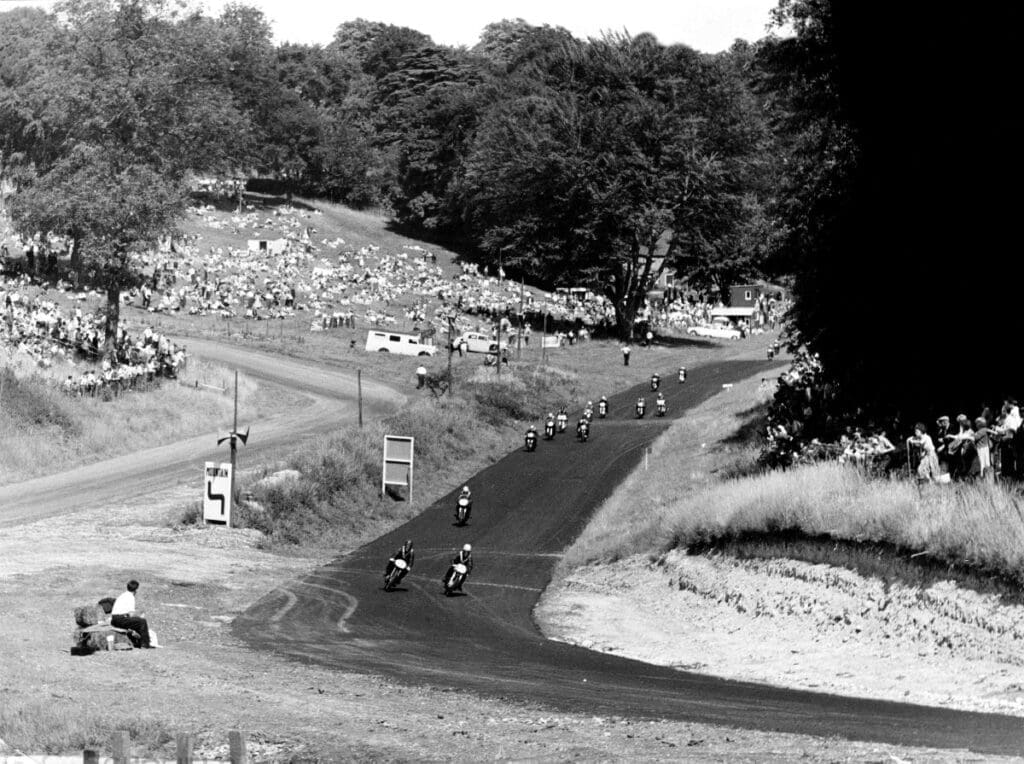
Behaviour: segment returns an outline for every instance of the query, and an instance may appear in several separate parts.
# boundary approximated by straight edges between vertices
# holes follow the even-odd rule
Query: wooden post
[[[83,764],[100,764],[100,758],[98,752],[93,749],[85,749],[83,752]]]
[[[231,468],[230,491],[229,495],[232,508],[234,509],[236,476],[236,455],[237,447],[236,443],[237,439],[235,435],[238,429],[237,424],[238,400],[238,372],[236,368],[234,382],[234,415],[232,433],[230,440],[230,458]],[[230,520],[228,524],[230,528]]]
[[[187,733],[177,734],[176,741],[176,760],[177,764],[192,764],[193,760],[193,748],[191,735]]]
[[[246,764],[247,761],[246,742],[240,731],[229,731],[229,755],[231,764]]]
[[[542,340],[542,363],[546,363],[546,333],[547,321],[548,313],[545,311],[543,319]]]
[[[363,426],[363,412],[362,397],[361,374],[361,368],[357,372],[357,386],[358,408],[358,424],[361,429]]]
[[[499,266],[498,270],[499,280],[499,297],[497,314],[497,333],[496,337],[497,341],[496,355],[497,361],[496,365],[497,373],[497,380],[500,384],[502,359],[501,348],[501,322],[502,316],[501,305],[503,301],[503,274],[501,253],[499,251]]]
[[[112,751],[112,758],[113,764],[130,764],[130,736],[128,731],[116,731],[113,736],[111,745]]]
[[[521,359],[521,352],[523,328],[524,306],[524,291],[525,281],[523,277],[521,280],[519,319],[519,330],[517,333],[517,359]]]
[[[453,344],[454,340],[454,318],[450,313],[448,316],[448,354],[447,375],[448,389],[447,393],[449,397],[452,395],[453,388],[452,375],[452,357],[454,350]]]

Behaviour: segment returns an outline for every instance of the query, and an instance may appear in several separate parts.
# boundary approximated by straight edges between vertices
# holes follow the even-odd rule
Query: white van
[[[404,355],[417,356],[432,356],[437,352],[437,348],[433,345],[424,344],[419,334],[409,334],[387,331],[369,330],[365,347],[366,351],[392,352]]]

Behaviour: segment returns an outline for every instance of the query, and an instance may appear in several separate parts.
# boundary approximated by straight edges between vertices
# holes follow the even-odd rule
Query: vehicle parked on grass
[[[479,332],[465,332],[452,340],[451,345],[451,349],[455,350],[462,346],[464,351],[481,353],[496,354],[501,349],[508,349],[508,342],[502,342],[499,349],[499,344],[488,336]]]
[[[722,317],[717,317],[712,320],[710,324],[690,326],[686,329],[687,334],[695,336],[722,339],[740,339],[742,335],[739,329],[736,328],[728,318]]]
[[[387,331],[369,330],[365,347],[366,351],[389,352],[405,355],[416,356],[433,356],[437,351],[436,346],[424,343],[420,335]]]

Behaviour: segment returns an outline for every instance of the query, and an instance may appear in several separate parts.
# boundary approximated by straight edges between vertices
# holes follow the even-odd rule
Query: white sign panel
[[[401,486],[407,487],[409,492],[409,502],[412,503],[414,448],[414,438],[410,437],[385,435],[383,462],[381,495],[385,493],[388,485]]]
[[[231,463],[224,463],[206,462],[204,472],[203,515],[205,523],[219,524],[230,526],[231,510]]]

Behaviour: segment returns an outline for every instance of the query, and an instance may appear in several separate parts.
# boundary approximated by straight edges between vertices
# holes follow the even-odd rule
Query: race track
[[[105,503],[122,503],[162,490],[192,482],[200,489],[203,462],[228,460],[228,445],[217,446],[217,439],[226,433],[211,424],[210,433],[23,482],[0,487],[0,527],[19,524]],[[240,415],[240,427],[250,426],[250,442],[239,449],[245,463],[265,462],[284,455],[300,437],[328,433],[357,420],[357,379],[352,374],[218,342],[193,339],[181,340],[193,355],[212,359],[251,378],[279,385],[302,396],[304,402],[256,423]],[[385,385],[363,380],[364,419],[378,418],[400,406],[405,397]]]
[[[590,442],[579,445],[569,432],[539,446],[535,453],[516,451],[469,481],[474,494],[473,514],[467,528],[453,526],[454,494],[441,500],[408,524],[286,587],[272,591],[234,622],[233,629],[251,648],[330,668],[384,675],[403,682],[461,688],[487,695],[544,704],[555,710],[647,718],[663,718],[915,746],[970,749],[981,754],[1020,754],[1024,747],[1024,719],[856,699],[728,681],[625,659],[543,639],[532,620],[532,610],[549,579],[559,554],[580,532],[593,510],[640,461],[644,450],[667,426],[651,417],[653,396],[648,392],[648,417],[640,423],[632,419],[632,403],[643,386],[612,397],[610,418],[595,421]],[[666,375],[663,385],[671,417],[721,391],[723,383],[741,380],[765,366],[756,362],[723,362],[694,369],[684,386]],[[445,599],[439,582],[455,549],[467,541],[473,544],[476,567],[463,596]],[[397,592],[382,592],[382,573],[387,557],[408,537],[416,541],[416,567]]]

